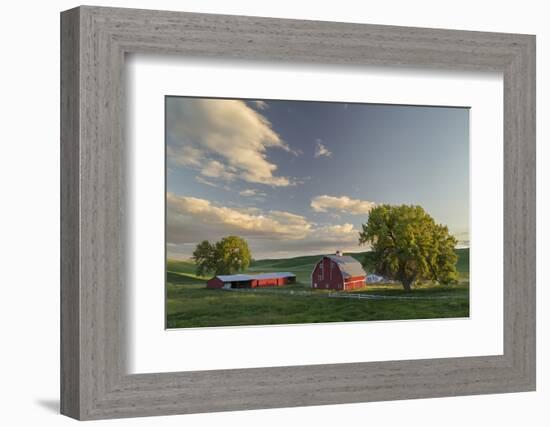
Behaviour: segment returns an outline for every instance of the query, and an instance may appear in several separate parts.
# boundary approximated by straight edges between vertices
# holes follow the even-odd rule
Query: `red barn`
[[[312,288],[319,289],[330,289],[344,291],[360,288],[365,286],[366,273],[359,262],[350,256],[344,256],[338,251],[336,255],[328,256],[324,256],[316,265],[312,273]]]
[[[287,272],[277,272],[273,273],[267,273],[252,275],[243,274],[227,275],[218,275],[207,281],[207,288],[217,289],[222,288],[253,288],[258,287],[281,286],[291,283],[295,283],[296,277],[293,273]]]

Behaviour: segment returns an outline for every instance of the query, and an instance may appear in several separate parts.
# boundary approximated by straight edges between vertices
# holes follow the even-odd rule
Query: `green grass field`
[[[469,249],[458,249],[457,268],[460,274],[460,283],[452,286],[425,284],[417,285],[412,293],[406,293],[400,284],[374,284],[353,293],[360,293],[368,296],[373,295],[389,299],[357,299],[329,298],[326,291],[310,290],[310,274],[320,256],[307,256],[287,259],[261,260],[253,262],[247,271],[251,273],[289,271],[297,275],[297,284],[278,288],[268,288],[250,292],[233,292],[207,289],[204,284],[209,277],[200,277],[195,274],[195,267],[192,262],[169,260],[167,266],[166,311],[168,328],[208,327],[223,326],[309,323],[379,320],[390,320],[467,317],[469,313]],[[363,259],[365,253],[350,254],[359,260]]]

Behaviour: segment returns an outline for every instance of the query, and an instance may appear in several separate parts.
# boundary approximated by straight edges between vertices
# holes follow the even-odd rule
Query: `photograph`
[[[406,105],[271,99],[236,99],[166,95],[165,100],[165,325],[167,329],[407,320],[470,317],[470,108],[466,106]]]

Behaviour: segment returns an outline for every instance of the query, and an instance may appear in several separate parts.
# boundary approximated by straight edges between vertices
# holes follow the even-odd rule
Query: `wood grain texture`
[[[61,316],[61,375],[60,379],[61,393],[61,412],[73,417],[78,417],[80,413],[80,386],[79,375],[80,371],[79,342],[80,309],[79,280],[79,173],[79,108],[80,84],[78,76],[80,67],[79,58],[79,14],[77,9],[65,13],[61,22],[61,77],[62,99],[60,115],[62,125],[60,131],[61,140],[60,161],[62,166],[61,185],[61,243],[61,294],[60,298]]]
[[[62,13],[62,87],[61,106],[62,128],[62,370],[61,387],[62,413],[78,419],[95,419],[298,406],[535,390],[535,36],[356,24],[92,7],[85,6]],[[296,65],[314,63],[340,66],[383,65],[461,70],[502,71],[504,76],[504,193],[504,355],[495,356],[188,372],[128,375],[125,366],[126,348],[125,299],[128,274],[126,260],[126,168],[124,55],[128,53],[174,54],[195,57],[292,62]]]

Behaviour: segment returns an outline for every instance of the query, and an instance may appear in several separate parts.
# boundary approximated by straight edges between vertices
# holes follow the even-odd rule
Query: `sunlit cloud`
[[[454,233],[451,229],[451,234],[456,238],[458,242],[457,245],[458,248],[463,248],[470,247],[470,233],[467,231],[454,231]]]
[[[377,204],[374,202],[365,200],[353,199],[347,196],[338,196],[320,195],[322,196],[317,196],[312,199],[310,205],[314,212],[326,212],[333,211],[357,215],[368,214]]]
[[[229,207],[216,204],[204,199],[167,193],[167,243],[178,247],[180,252],[191,253],[194,244],[205,239],[216,240],[224,236],[235,234],[247,239],[252,247],[263,247],[263,252],[288,250],[293,251],[317,252],[325,250],[331,253],[338,249],[358,248],[358,231],[352,224],[316,224],[305,217],[291,212],[275,210],[265,211],[255,207]],[[269,248],[265,248],[265,243],[259,243],[269,241]],[[169,248],[170,253],[175,251]]]
[[[253,196],[265,197],[266,195],[266,193],[262,192],[252,189],[246,189],[239,192],[240,195],[246,197],[255,197]]]
[[[212,235],[238,234],[242,236],[276,239],[299,239],[304,237],[310,232],[312,225],[305,217],[287,212],[279,211],[257,212],[216,205],[207,200],[193,197],[177,196],[170,193],[167,196],[168,218],[168,231],[167,236],[168,240],[174,243],[192,242],[206,238]]]
[[[359,231],[355,228],[353,224],[347,223],[343,223],[345,224],[330,225],[319,227],[315,230],[318,236],[325,240],[336,241],[340,242],[347,241],[345,242],[357,241]]]
[[[322,143],[322,139],[316,139],[316,144],[314,156],[315,158],[322,157],[330,157],[333,153],[327,149]]]
[[[221,188],[216,184],[207,180],[201,176],[199,175],[198,174],[195,178],[196,181],[202,184],[212,187],[217,188]]]
[[[172,163],[185,166],[189,166],[200,167],[204,159],[203,152],[200,150],[189,145],[181,147],[176,147],[168,145],[167,148],[167,157]]]
[[[239,179],[247,182],[278,187],[283,187],[296,184],[291,177],[277,175],[277,165],[269,159],[268,149],[275,148],[296,155],[297,153],[288,146],[272,128],[271,123],[262,115],[244,102],[239,100],[178,98],[172,97],[167,99],[168,160],[177,164],[196,168],[203,176],[228,181]]]
[[[229,169],[222,163],[218,161],[214,160],[210,160],[203,166],[201,170],[201,174],[207,177],[212,178],[220,178],[226,181],[230,181],[235,180],[237,176],[234,170]]]
[[[264,110],[268,108],[268,105],[265,101],[261,100],[256,100],[254,101],[251,102],[259,109],[262,110]]]

